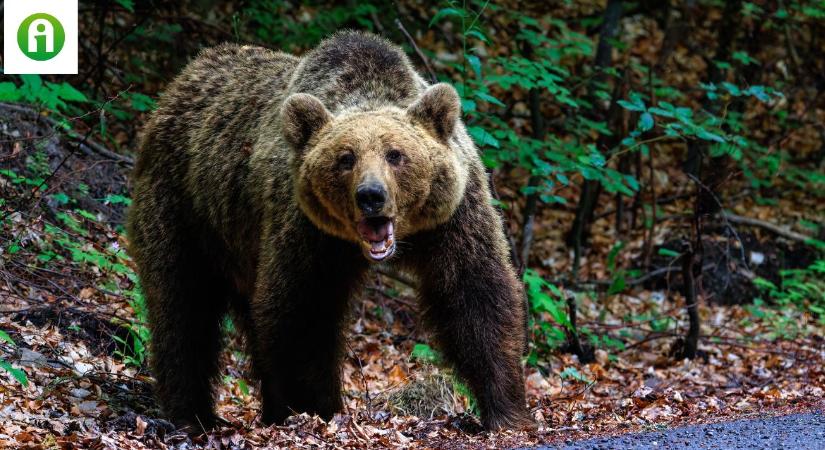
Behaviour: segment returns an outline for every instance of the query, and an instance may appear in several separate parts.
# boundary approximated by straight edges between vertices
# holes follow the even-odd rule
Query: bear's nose
[[[357,205],[367,217],[379,215],[386,201],[387,196],[387,192],[382,184],[373,182],[371,183],[363,184],[357,187],[355,196]]]

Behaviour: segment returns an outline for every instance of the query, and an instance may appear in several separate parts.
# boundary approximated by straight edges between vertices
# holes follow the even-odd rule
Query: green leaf
[[[467,113],[474,112],[477,110],[476,103],[475,101],[468,99],[461,98],[461,108],[463,112]]]
[[[624,108],[630,111],[635,111],[640,112],[645,110],[644,105],[639,105],[629,102],[625,100],[618,100],[617,103]]]
[[[446,8],[439,10],[431,20],[428,27],[431,27],[442,19],[449,17],[456,17],[460,18],[464,16],[464,14],[461,10],[454,8]]]
[[[21,92],[14,83],[10,82],[0,82],[0,101],[4,101],[13,102],[18,101],[22,96]]]
[[[15,346],[16,345],[14,341],[6,331],[0,330],[0,340],[4,341],[13,346]]]
[[[134,12],[134,0],[116,0],[116,2],[130,12]]]
[[[469,37],[474,37],[485,43],[489,43],[489,41],[485,35],[480,31],[476,29],[471,29],[473,30],[468,31],[465,35]]]
[[[634,191],[638,191],[640,187],[638,180],[632,175],[624,175],[624,178],[630,188]],[[643,150],[647,147],[646,146],[642,146]]]
[[[623,241],[618,241],[614,245],[609,252],[607,256],[607,262],[608,272],[613,272],[615,269],[616,258],[621,250],[624,248],[625,244]]]
[[[36,94],[42,87],[42,80],[40,76],[36,74],[27,74],[23,75],[20,75],[20,77],[23,82],[21,88],[27,91],[32,94]]]
[[[154,99],[144,94],[138,93],[130,93],[131,106],[134,110],[143,112],[150,111],[154,110],[157,105]]]
[[[70,200],[70,197],[66,194],[62,192],[58,192],[50,196],[58,205],[63,205],[67,204]]]
[[[488,145],[492,147],[499,148],[500,144],[498,140],[491,134],[483,128],[478,126],[471,126],[473,127],[468,127],[467,131],[479,146],[484,146]]]
[[[419,343],[415,344],[410,356],[414,360],[415,360],[432,364],[437,364],[441,358],[438,352],[433,349],[427,344]]]
[[[722,82],[721,84],[731,95],[736,96],[740,96],[742,95],[742,91],[735,85],[731,83],[727,82]]]
[[[614,295],[620,293],[625,290],[626,286],[626,280],[623,273],[620,273],[613,281],[610,286],[608,290],[608,295]]]
[[[661,248],[658,250],[658,254],[662,256],[672,257],[675,258],[681,256],[681,253],[675,251],[670,249],[665,248]]]
[[[732,53],[732,59],[738,61],[744,65],[754,64],[758,64],[758,61],[751,57],[747,52],[743,51],[737,51]]]
[[[496,98],[491,95],[480,91],[474,93],[475,98],[503,107],[506,106],[505,104]]]
[[[466,58],[475,73],[477,78],[481,78],[482,74],[481,69],[481,62],[477,55],[466,54]]]
[[[724,138],[714,133],[712,133],[703,129],[699,129],[696,133],[697,137],[704,140],[722,143],[726,142]]]
[[[653,107],[649,108],[648,112],[664,117],[669,118],[674,118],[674,113],[670,111],[668,111],[658,107]]]
[[[28,385],[28,381],[26,373],[22,370],[14,367],[6,361],[0,358],[0,368],[5,370],[11,374],[13,378],[19,382],[22,386],[27,387]]]
[[[588,383],[592,383],[589,379],[578,371],[575,367],[569,366],[564,369],[560,374],[560,378],[571,378],[583,382]]]
[[[765,87],[760,85],[754,85],[749,88],[744,92],[747,94],[753,96],[763,102],[767,102],[771,99],[766,93]]]
[[[116,194],[109,194],[101,200],[106,204],[123,204],[127,206],[131,205],[132,200],[129,198],[122,195]]]
[[[238,379],[237,382],[238,387],[242,394],[249,397],[250,393],[248,383],[243,379]]]
[[[59,97],[67,101],[84,102],[88,101],[87,97],[81,92],[77,90],[69,84],[66,81],[56,86],[56,92]]]
[[[85,210],[79,209],[75,209],[75,212],[79,215],[89,220],[93,221],[97,221],[99,219],[94,214]]]
[[[653,128],[654,124],[654,118],[649,112],[645,112],[640,115],[638,126],[641,131],[648,131]]]

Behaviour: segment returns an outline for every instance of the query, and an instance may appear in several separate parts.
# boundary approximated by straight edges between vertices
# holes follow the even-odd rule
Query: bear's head
[[[326,233],[360,244],[365,256],[372,261],[382,261],[394,255],[398,241],[417,232],[432,228],[450,219],[464,194],[467,172],[464,150],[469,138],[455,137],[459,133],[467,135],[460,123],[460,101],[455,89],[446,84],[436,84],[427,89],[408,107],[385,106],[371,111],[342,112],[334,115],[314,96],[301,93],[293,94],[286,99],[281,110],[282,137],[294,152],[295,188],[300,208],[316,226]]]

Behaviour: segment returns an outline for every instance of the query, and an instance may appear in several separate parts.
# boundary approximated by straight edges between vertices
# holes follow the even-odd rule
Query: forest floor
[[[219,428],[192,439],[161,419],[151,395],[151,379],[134,333],[135,308],[139,308],[131,264],[123,252],[122,219],[126,201],[109,193],[124,192],[126,165],[82,146],[63,146],[55,136],[32,123],[17,121],[0,129],[4,135],[39,139],[42,157],[14,153],[5,161],[0,181],[3,251],[0,255],[0,327],[10,339],[0,339],[0,360],[25,373],[0,371],[0,448],[256,448],[260,447],[413,448],[493,448],[533,446],[759,415],[811,411],[825,405],[825,329],[808,314],[781,316],[772,322],[755,320],[749,305],[700,304],[702,323],[699,359],[675,360],[669,351],[686,328],[679,297],[668,286],[648,285],[614,297],[587,296],[580,298],[580,323],[598,335],[622,339],[625,345],[595,349],[594,361],[583,365],[576,356],[561,352],[549,353],[525,371],[529,405],[539,426],[534,432],[483,433],[461,388],[426,348],[427,336],[418,325],[414,290],[397,279],[375,274],[354,306],[343,370],[345,410],[329,422],[304,415],[293,416],[282,427],[260,425],[258,393],[238,336],[229,331],[222,375],[216,389],[218,412],[227,421]],[[648,329],[649,319],[627,320],[652,310],[665,312],[656,317],[673,321],[656,333]],[[599,231],[592,244],[601,261],[611,248],[596,237],[610,234]],[[587,276],[604,275],[604,268],[590,263]],[[539,233],[538,252],[543,243],[561,239]],[[624,336],[612,332],[622,329],[632,333]],[[566,254],[555,255],[564,264]]]
[[[359,302],[349,334],[348,356],[343,367],[346,410],[329,422],[305,415],[293,416],[285,426],[264,427],[258,422],[259,406],[255,384],[248,381],[248,361],[237,349],[237,342],[231,339],[223,357],[226,367],[217,389],[218,411],[228,424],[192,440],[160,419],[151,396],[151,379],[145,370],[132,367],[113,355],[111,317],[127,318],[131,310],[127,303],[104,295],[77,293],[80,303],[58,301],[59,292],[43,292],[45,298],[21,298],[5,288],[0,296],[0,326],[17,341],[17,347],[3,346],[3,354],[29,375],[26,389],[10,377],[0,377],[0,446],[42,448],[183,448],[192,445],[216,448],[300,447],[502,448],[561,443],[598,436],[658,430],[683,424],[715,422],[733,418],[811,410],[825,405],[825,343],[819,335],[792,340],[745,344],[737,340],[724,338],[727,323],[734,323],[738,307],[703,308],[703,315],[719,321],[720,340],[702,347],[705,357],[694,361],[672,361],[655,341],[629,349],[610,360],[600,351],[594,364],[579,364],[574,356],[560,354],[549,363],[547,374],[528,368],[526,383],[529,403],[540,427],[536,432],[481,433],[477,420],[463,413],[465,404],[454,392],[441,369],[410,359],[414,344],[423,338],[415,324],[412,297],[406,292],[394,297],[382,295],[387,286],[377,279],[369,294]],[[582,379],[559,377],[567,367],[576,367]],[[398,409],[419,414],[406,416]]]

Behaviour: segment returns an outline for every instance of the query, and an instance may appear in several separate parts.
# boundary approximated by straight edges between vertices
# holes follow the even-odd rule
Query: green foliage
[[[436,365],[441,363],[441,357],[439,353],[428,345],[421,343],[416,343],[410,355],[411,359],[424,363],[432,364]]]
[[[14,170],[8,169],[0,169],[0,176],[7,178],[14,184],[22,184],[34,187],[40,186],[40,190],[44,190],[48,187],[42,183],[45,181],[44,178],[30,178],[22,175],[18,175]]]
[[[0,101],[26,103],[54,111],[67,112],[71,110],[69,103],[88,103],[89,101],[85,95],[66,82],[59,83],[44,82],[39,75],[18,75],[22,83],[18,84],[11,81],[0,82]]]
[[[28,387],[28,379],[26,373],[21,369],[13,367],[9,362],[2,358],[0,358],[0,368],[7,372],[18,382],[24,387]],[[11,346],[16,346],[15,342],[6,331],[0,330],[0,342],[4,342]]]
[[[224,383],[231,386],[236,385],[242,396],[247,397],[250,395],[250,391],[249,386],[246,380],[242,378],[238,378],[230,375],[225,375],[223,378]],[[234,398],[236,399],[232,399],[237,403],[241,404],[243,403],[242,399]]]
[[[151,337],[150,332],[147,326],[147,314],[145,300],[138,285],[136,285],[134,289],[123,293],[127,295],[129,304],[135,312],[135,318],[131,322],[121,325],[127,328],[129,339],[124,339],[119,336],[113,336],[113,339],[120,344],[119,348],[115,350],[115,355],[120,357],[125,363],[139,367],[145,363],[148,352],[148,343]]]
[[[130,322],[115,321],[127,330],[125,334],[111,336],[119,344],[114,354],[130,365],[141,366],[145,362],[150,334],[146,324],[146,305],[135,274],[129,266],[129,258],[121,248],[114,246],[105,248],[94,242],[93,232],[103,226],[98,216],[84,209],[70,207],[76,201],[64,191],[49,195],[55,203],[60,206],[55,215],[60,225],[47,222],[43,223],[43,238],[36,241],[36,256],[35,261],[45,269],[56,263],[77,265],[104,275],[109,280],[104,280],[98,289],[124,296],[135,313],[135,318]],[[31,180],[11,170],[1,170],[0,174],[10,180],[13,184],[40,185],[40,180]],[[107,203],[130,204],[130,199],[124,196],[111,194],[101,200]],[[15,254],[24,250],[19,243],[13,242],[5,247],[5,251],[10,254]],[[122,289],[116,279],[124,279],[134,284],[132,289]]]
[[[756,145],[745,136],[748,130],[742,121],[741,115],[732,113],[725,115],[713,114],[708,108],[697,111],[687,106],[678,106],[666,101],[659,101],[654,105],[647,105],[649,98],[646,94],[632,91],[626,100],[616,102],[626,110],[639,114],[639,121],[636,128],[620,142],[625,151],[641,151],[648,152],[647,143],[667,139],[704,141],[710,145],[710,157],[717,157],[726,155],[737,161],[744,163],[744,157]],[[753,86],[743,89],[724,81],[718,86],[712,83],[701,85],[710,101],[726,103],[733,98],[754,98],[768,103],[773,98],[781,98],[781,94],[768,87],[762,86]],[[658,136],[649,137],[654,130]],[[718,110],[725,112],[724,104]]]
[[[346,28],[358,28],[372,31],[375,25],[370,15],[381,12],[378,6],[371,2],[359,2],[353,5],[347,5],[319,7],[312,2],[308,5],[318,7],[308,21],[296,20],[295,9],[302,6],[279,0],[253,0],[245,3],[244,7],[234,18],[233,28],[238,37],[253,41],[262,42],[287,51],[295,51],[313,46],[333,32]]]
[[[755,278],[754,283],[766,297],[755,299],[753,304],[745,307],[754,318],[768,324],[771,330],[770,338],[780,338],[791,339],[803,332],[799,324],[798,313],[807,313],[817,318],[820,325],[825,325],[825,260],[820,259],[804,269],[784,270],[780,272],[781,282],[777,285],[763,278]]]
[[[585,77],[574,76],[566,66],[591,57],[593,49],[592,42],[587,36],[570,29],[564,21],[551,19],[540,21],[516,11],[509,11],[488,2],[472,2],[476,9],[464,8],[456,2],[451,2],[449,7],[439,11],[431,22],[431,26],[441,20],[460,22],[463,47],[462,60],[458,62],[443,62],[464,76],[457,88],[462,98],[462,104],[468,131],[482,151],[485,164],[492,168],[520,167],[541,180],[540,184],[524,186],[520,192],[525,195],[536,195],[544,203],[565,203],[566,199],[553,191],[559,186],[568,186],[573,175],[579,175],[588,180],[599,180],[609,192],[620,192],[626,195],[633,195],[640,184],[631,176],[620,173],[606,164],[608,157],[594,145],[593,136],[612,134],[604,123],[590,120],[579,112],[590,107],[590,102],[574,93],[574,87],[586,82]],[[491,94],[491,86],[509,90],[515,87],[525,90],[535,90],[542,99],[555,101],[576,112],[565,116],[562,128],[572,133],[577,139],[561,139],[553,135],[541,138],[522,135],[507,122],[500,118],[495,108],[506,106]],[[489,62],[494,68],[488,75],[484,63],[474,49],[488,41],[481,20],[485,10],[497,14],[507,14],[522,27],[516,36],[519,46],[532,49],[530,54],[494,58]],[[552,28],[553,36],[547,36],[548,24]]]
[[[554,285],[544,280],[537,272],[528,269],[524,275],[524,279],[530,312],[529,327],[533,336],[532,340],[535,346],[528,356],[528,362],[532,365],[537,364],[540,355],[558,349],[563,346],[567,339],[566,330],[571,330],[571,324],[566,309],[566,304],[563,293]]]
[[[594,383],[584,375],[579,372],[575,367],[569,366],[562,371],[559,375],[562,379],[571,379],[585,383],[589,384]]]

